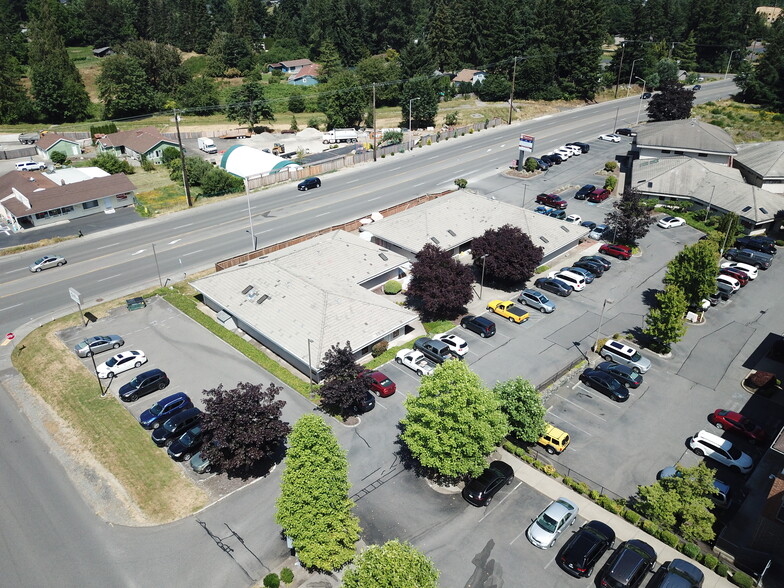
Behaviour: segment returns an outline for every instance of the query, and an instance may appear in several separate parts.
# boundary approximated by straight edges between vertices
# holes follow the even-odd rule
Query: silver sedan
[[[79,357],[85,358],[95,354],[112,349],[116,349],[124,345],[124,341],[119,335],[108,335],[106,336],[94,336],[86,339],[76,345],[73,349]]]
[[[32,272],[39,272],[44,269],[48,269],[52,267],[58,267],[68,263],[64,257],[56,255],[47,255],[38,259],[29,266],[29,270]]]

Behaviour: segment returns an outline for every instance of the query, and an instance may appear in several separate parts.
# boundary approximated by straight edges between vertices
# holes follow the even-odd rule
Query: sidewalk
[[[497,451],[505,462],[512,466],[517,478],[540,493],[554,500],[560,497],[568,498],[579,507],[581,516],[587,520],[598,520],[607,524],[615,531],[617,539],[616,545],[625,540],[634,539],[640,539],[651,545],[657,553],[657,560],[660,565],[676,558],[683,559],[692,563],[702,570],[705,575],[704,588],[725,587],[734,586],[728,580],[719,576],[702,565],[644,532],[641,528],[634,526],[621,517],[611,513],[587,498],[566,486],[559,481],[528,465],[502,448]]]

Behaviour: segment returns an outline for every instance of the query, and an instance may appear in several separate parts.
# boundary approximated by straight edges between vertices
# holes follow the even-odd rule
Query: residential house
[[[748,183],[766,190],[784,195],[784,141],[773,141],[773,142],[750,144],[742,144],[738,146],[738,155],[734,158],[733,167],[737,168]]]
[[[487,75],[485,71],[469,69],[462,69],[452,80],[452,84],[457,85],[461,83],[469,83],[473,85],[484,81]]]
[[[296,74],[303,68],[309,65],[314,65],[309,59],[298,59],[296,60],[285,61],[269,64],[268,68],[270,72],[277,70],[282,72],[285,74]]]
[[[64,154],[69,158],[81,155],[82,152],[79,140],[69,139],[64,135],[52,132],[48,132],[40,138],[36,144],[36,148],[39,155],[46,158],[51,159],[51,154],[56,151]]]
[[[109,56],[115,54],[111,47],[106,46],[106,47],[95,48],[92,52],[95,57],[101,58]]]
[[[97,144],[99,152],[111,152],[119,156],[126,156],[141,161],[143,157],[154,163],[158,164],[162,162],[163,150],[167,147],[173,147],[179,149],[178,143],[165,137],[154,127],[146,127],[141,129],[122,131],[97,137]]]
[[[318,75],[320,66],[317,64],[310,64],[303,67],[296,73],[292,75],[288,78],[288,83],[293,85],[312,86],[318,84]]]

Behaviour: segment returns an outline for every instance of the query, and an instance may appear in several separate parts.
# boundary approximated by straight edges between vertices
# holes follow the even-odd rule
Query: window
[[[699,152],[698,157],[702,157],[707,158],[708,156],[708,155],[704,153],[700,153]]]
[[[84,210],[100,206],[98,200],[93,200],[93,201],[81,203]]]
[[[682,151],[676,151],[678,150],[674,151],[674,154],[677,155],[684,155],[684,152]]]
[[[671,150],[661,150],[661,153],[666,154],[672,153],[671,152]]]

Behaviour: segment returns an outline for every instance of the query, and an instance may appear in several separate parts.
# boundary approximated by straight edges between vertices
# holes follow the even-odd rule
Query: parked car
[[[615,539],[615,534],[612,528],[600,521],[594,520],[588,522],[570,537],[562,549],[556,561],[563,570],[575,577],[591,577],[594,568],[605,552],[614,547]]]
[[[605,232],[609,231],[609,227],[605,224],[600,223],[593,228],[589,234],[589,238],[596,240],[600,240],[603,236]]]
[[[643,376],[636,372],[628,366],[619,364],[611,361],[605,361],[598,364],[596,369],[607,373],[624,385],[630,388],[635,389],[639,387],[643,381]]]
[[[552,208],[561,209],[561,210],[566,209],[568,205],[566,201],[562,199],[556,194],[548,194],[542,193],[536,196],[536,202],[539,204],[545,205]]]
[[[561,163],[560,157],[559,159],[558,157],[558,161],[548,155],[544,154],[546,155],[541,155],[539,159],[540,159],[545,162],[551,167]]]
[[[492,337],[496,332],[496,327],[494,322],[482,316],[467,315],[462,318],[460,323],[461,327],[476,333],[483,338]]]
[[[567,267],[561,268],[560,272],[569,272],[577,274],[582,276],[585,280],[585,284],[592,284],[596,276],[588,270],[575,266],[569,266]]]
[[[588,368],[583,371],[579,378],[580,381],[599,392],[618,402],[625,402],[629,397],[629,391],[619,381],[609,374],[603,371]]]
[[[551,278],[547,278],[538,278],[534,283],[535,287],[563,297],[569,296],[572,292],[572,286],[558,279]]]
[[[455,357],[462,358],[468,353],[469,347],[467,342],[459,336],[449,333],[443,333],[433,336],[434,339],[442,342],[448,346],[451,352]]]
[[[555,311],[556,305],[552,302],[542,293],[532,289],[524,289],[517,298],[518,303],[524,304],[545,313],[551,313]]]
[[[571,142],[566,144],[568,146],[574,146],[578,147],[581,151],[583,153],[588,153],[590,150],[590,145],[586,143],[582,142]]]
[[[551,160],[557,165],[567,160],[567,157],[555,152],[553,152],[546,155]]]
[[[740,434],[747,438],[752,444],[757,443],[764,443],[767,439],[767,435],[762,426],[740,413],[722,409],[718,409],[709,417],[709,421],[717,428]]]
[[[306,191],[313,188],[317,188],[321,187],[321,183],[320,179],[316,177],[307,178],[298,184],[297,188],[301,191]]]
[[[627,365],[638,373],[644,374],[650,369],[651,365],[650,360],[642,356],[637,350],[632,347],[614,339],[608,339],[601,348],[600,355],[607,361],[613,361],[622,365]]]
[[[632,137],[636,137],[637,133],[631,129],[629,128],[618,128],[620,129],[616,129],[615,134],[618,135]]]
[[[704,575],[702,571],[693,564],[681,559],[674,559],[660,566],[654,575],[652,580],[648,583],[646,588],[701,588],[704,581]]]
[[[724,257],[731,261],[735,261],[750,265],[756,268],[767,269],[772,265],[773,256],[765,253],[748,249],[742,249],[730,248],[724,253]]]
[[[359,373],[368,377],[370,384],[370,389],[380,397],[388,397],[392,395],[396,392],[396,385],[390,378],[380,371],[373,371],[365,370]]]
[[[193,406],[192,402],[184,392],[179,392],[162,399],[155,403],[140,415],[139,420],[142,427],[149,430],[157,428],[166,420],[178,412]]]
[[[721,274],[716,277],[717,284],[721,285],[722,284],[726,286],[731,287],[733,292],[737,292],[741,286],[740,282],[736,279],[728,275]]]
[[[414,341],[414,349],[422,353],[424,356],[435,364],[440,364],[455,357],[451,352],[450,348],[446,343],[426,337],[421,337]]]
[[[547,276],[552,279],[557,279],[571,286],[573,290],[579,292],[585,289],[586,281],[584,277],[579,274],[567,271],[558,271],[556,272],[552,272]]]
[[[516,306],[513,301],[492,300],[487,305],[487,310],[491,311],[501,317],[518,324],[528,321],[530,317],[529,313],[523,308]]]
[[[749,281],[748,275],[743,271],[732,268],[720,268],[719,273],[721,275],[725,275],[738,281],[741,287],[743,287],[747,285]]]
[[[131,369],[136,368],[147,362],[147,358],[143,352],[138,350],[132,350],[119,353],[103,363],[98,365],[96,369],[99,378],[112,378],[117,375]]]
[[[725,262],[721,263],[721,268],[726,268],[735,269],[744,272],[748,276],[749,280],[755,280],[758,276],[759,273],[757,268],[751,265],[739,262],[734,262]]]
[[[620,544],[597,575],[596,585],[602,588],[636,588],[640,586],[654,566],[657,556],[655,551],[649,544],[637,539],[631,539]]]
[[[196,452],[191,458],[189,462],[192,469],[195,473],[200,474],[204,473],[209,470],[210,466],[210,462],[206,456],[203,452]]]
[[[605,271],[604,266],[599,263],[595,261],[589,260],[579,260],[573,263],[573,267],[581,268],[591,272],[596,278],[602,277]]]
[[[124,340],[119,335],[107,335],[105,336],[94,336],[86,339],[76,345],[74,349],[78,357],[83,358],[89,357],[97,353],[103,352],[112,349],[116,349],[124,345]]]
[[[421,351],[405,349],[401,349],[397,354],[395,360],[398,364],[404,365],[415,372],[420,376],[433,374],[432,373],[435,367],[435,364],[425,357]]]
[[[170,457],[176,460],[180,460],[189,461],[194,454],[198,451],[204,439],[204,431],[201,425],[197,424],[189,429],[169,445],[167,452]]]
[[[27,162],[20,162],[15,164],[15,169],[18,171],[38,171],[46,169],[46,164],[39,162],[29,161]]]
[[[751,457],[738,449],[729,441],[704,430],[701,430],[689,439],[689,446],[697,455],[712,459],[721,464],[736,470],[743,474],[749,474],[753,468],[753,461]]]
[[[120,387],[118,394],[120,399],[124,401],[131,402],[135,401],[139,398],[158,390],[162,390],[168,386],[170,381],[165,372],[156,368],[137,375],[134,379]]]
[[[202,417],[202,413],[198,408],[192,407],[183,410],[170,417],[159,427],[154,429],[152,435],[152,439],[158,447],[168,446],[172,444],[176,438],[184,433],[200,421]]]
[[[713,501],[715,505],[721,508],[728,508],[731,504],[732,500],[731,493],[731,487],[726,483],[714,477],[713,484],[716,491],[708,497]],[[674,466],[669,466],[661,470],[657,475],[657,480],[675,476],[680,477],[684,474]]]
[[[701,89],[701,85],[699,84],[695,84],[693,87],[693,91],[699,91]]]
[[[468,503],[478,507],[487,506],[491,501],[494,495],[505,485],[509,485],[514,477],[514,471],[512,467],[503,461],[493,461],[484,471],[480,476],[469,481],[465,486],[462,492],[462,496]]]
[[[557,219],[558,220],[565,220],[566,218],[566,214],[564,210],[552,209],[547,212],[547,216],[549,216]]]
[[[643,99],[650,99],[652,96],[653,95],[649,92],[643,92],[640,98]]]
[[[591,192],[596,189],[596,186],[588,184],[581,187],[575,194],[574,198],[578,200],[582,200],[586,199]]]
[[[585,256],[581,257],[579,261],[586,261],[595,262],[600,264],[604,267],[605,271],[609,270],[612,266],[612,262],[608,259],[602,256],[598,255],[591,255],[589,256]]]
[[[363,414],[369,412],[375,408],[376,402],[375,397],[371,391],[367,390],[362,398],[358,401],[354,403],[353,408],[353,412],[356,414]]]
[[[587,195],[587,201],[593,203],[599,203],[607,199],[611,194],[609,190],[602,188],[597,188]]]
[[[541,205],[537,206],[534,210],[535,213],[546,215],[553,209],[551,209],[545,206]]]
[[[767,237],[759,236],[744,236],[736,239],[735,244],[735,248],[742,248],[760,252],[770,255],[775,255],[777,251],[775,244],[775,241]]]
[[[590,221],[583,221],[582,223],[581,221],[581,226],[587,228],[591,231],[596,228],[597,224],[596,222]]]
[[[566,432],[549,423],[545,423],[545,430],[538,440],[538,443],[544,447],[549,454],[559,454],[563,452],[570,443],[570,437]]]
[[[573,156],[578,156],[583,153],[582,149],[573,145],[567,144],[558,148],[556,151],[561,151],[565,150],[569,152]]]
[[[737,292],[734,289],[730,284],[722,282],[716,281],[717,293],[723,300],[727,300]]]
[[[559,156],[565,161],[572,157],[573,153],[569,150],[562,148],[557,148],[550,154]]]
[[[657,225],[658,226],[665,229],[678,227],[686,224],[686,220],[680,217],[666,216],[658,220]]]
[[[623,245],[613,244],[604,244],[600,247],[599,252],[619,259],[626,260],[630,259],[632,252],[631,248],[627,246]]]
[[[574,503],[565,498],[561,497],[549,504],[532,523],[526,531],[526,536],[533,545],[541,549],[547,549],[553,546],[561,533],[575,522],[579,509]]]
[[[611,142],[619,143],[621,139],[619,135],[615,134],[603,134],[598,137],[601,140]]]
[[[563,220],[566,222],[578,225],[582,222],[582,217],[578,215],[573,214],[568,216]]]
[[[39,272],[45,269],[62,266],[68,262],[64,257],[57,255],[47,255],[35,260],[29,267],[30,272]]]

